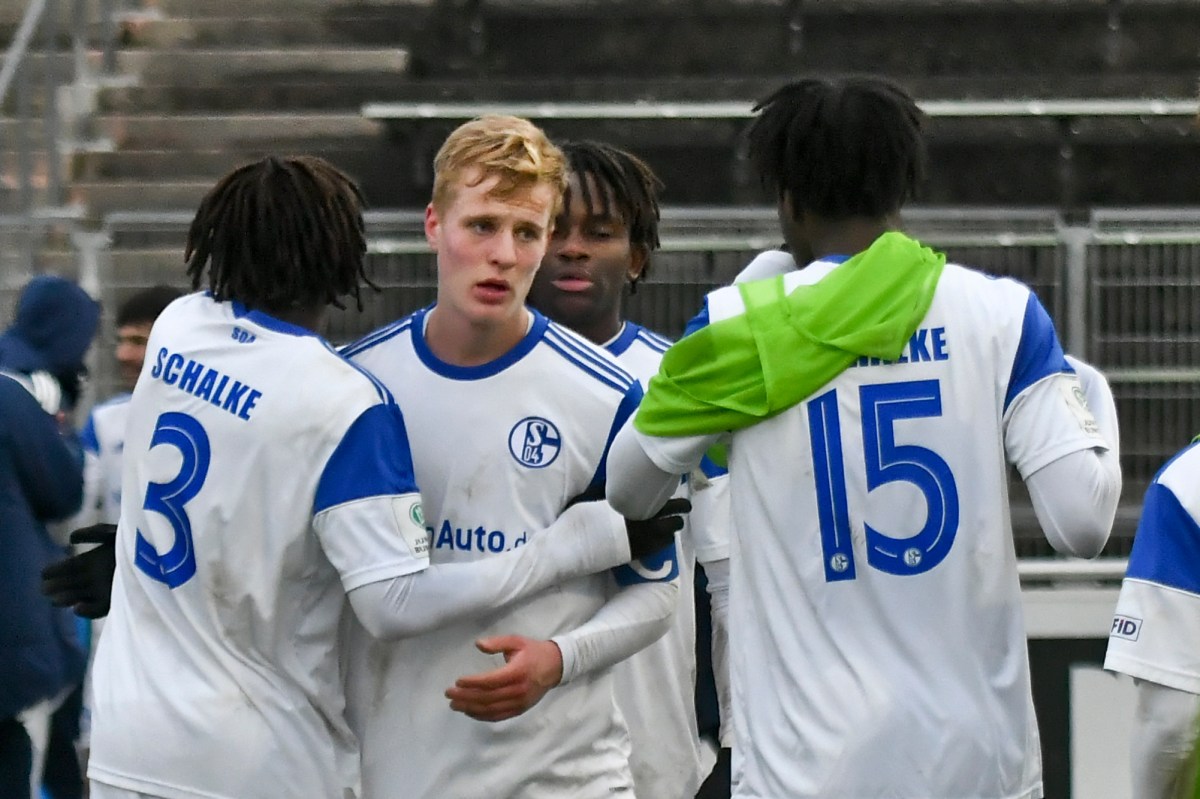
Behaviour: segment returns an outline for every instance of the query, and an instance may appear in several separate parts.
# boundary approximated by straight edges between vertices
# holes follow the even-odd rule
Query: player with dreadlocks
[[[562,208],[529,295],[529,305],[609,351],[645,387],[671,341],[623,317],[623,300],[649,272],[653,252],[659,248],[659,179],[641,158],[606,143],[570,140],[560,145],[567,161],[569,181]],[[712,764],[700,743],[695,704],[697,666],[694,565],[699,559],[718,590],[728,567],[727,472],[706,459],[702,471],[680,490],[689,495],[694,509],[677,542],[682,590],[670,631],[659,641],[615,666],[616,700],[629,726],[632,746],[631,767],[637,796],[692,799]],[[595,627],[587,626],[556,637],[545,649],[549,675],[534,675],[530,685],[553,684],[561,670],[560,650],[575,651],[594,646]],[[717,623],[713,650],[720,696],[727,696],[723,624]]]
[[[802,268],[710,292],[696,328],[667,351],[633,422],[618,433],[610,459],[607,496],[617,509],[632,516],[654,507],[721,437],[728,436],[732,525],[729,629],[734,723],[733,796],[922,799],[1034,799],[1044,794],[1007,492],[1008,463],[1024,478],[1048,541],[1063,554],[1094,557],[1107,539],[1120,491],[1115,410],[1103,378],[1083,364],[1084,387],[1064,355],[1046,310],[1027,286],[960,267],[896,230],[896,216],[916,185],[923,156],[919,108],[904,92],[880,78],[798,81],[762,101],[749,131],[751,157],[775,194],[784,239]]]
[[[471,614],[490,611],[564,579],[614,567],[630,559],[629,534],[603,502],[583,503],[558,519],[563,532],[485,562],[429,566],[429,546],[403,418],[391,397],[372,376],[345,360],[314,332],[326,307],[356,293],[365,278],[362,198],[351,180],[321,159],[265,158],[224,177],[201,203],[187,241],[188,272],[197,287],[207,275],[209,290],[178,299],[159,315],[148,343],[149,360],[130,401],[120,524],[113,544],[72,559],[48,574],[47,587],[55,600],[101,613],[108,597],[76,592],[78,575],[104,554],[117,565],[108,622],[96,656],[93,746],[89,770],[93,798],[174,797],[326,799],[359,795],[358,743],[346,725],[337,636],[347,598],[362,626],[377,636],[396,637],[428,631]],[[656,521],[655,548],[672,541],[678,517]]]

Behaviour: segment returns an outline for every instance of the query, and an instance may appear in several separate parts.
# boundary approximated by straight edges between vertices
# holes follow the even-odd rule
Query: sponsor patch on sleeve
[[[429,554],[429,535],[425,524],[422,505],[418,495],[409,495],[393,499],[392,506],[398,527],[403,538],[415,556],[427,558]]]
[[[1083,432],[1091,437],[1102,438],[1096,421],[1088,406],[1085,393],[1078,377],[1074,375],[1063,375],[1056,381],[1060,392]]]
[[[1120,615],[1115,615],[1110,632],[1110,637],[1133,641],[1137,641],[1140,633],[1143,620],[1135,617]]]

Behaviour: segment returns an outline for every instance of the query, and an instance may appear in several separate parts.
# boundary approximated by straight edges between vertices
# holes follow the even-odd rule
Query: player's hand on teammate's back
[[[72,607],[78,615],[92,619],[104,617],[109,611],[115,566],[115,551],[116,525],[102,523],[73,531],[70,536],[71,544],[97,544],[91,549],[68,557],[46,567],[42,573],[42,591],[57,607]]]
[[[476,720],[494,722],[515,717],[537,704],[545,694],[561,682],[563,670],[562,654],[555,642],[514,635],[482,639],[476,642],[477,648],[484,653],[493,654],[504,653],[505,665],[493,670],[460,678],[444,695],[451,700],[451,709],[465,714]]]
[[[683,528],[686,514],[690,512],[692,506],[688,498],[676,497],[667,501],[654,516],[644,520],[625,519],[632,559],[638,559],[660,551],[674,542],[675,533]]]

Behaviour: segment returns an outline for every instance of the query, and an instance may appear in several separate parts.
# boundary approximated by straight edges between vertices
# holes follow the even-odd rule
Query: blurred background
[[[183,286],[183,239],[194,208],[213,182],[236,164],[273,152],[322,154],[354,176],[366,192],[372,269],[384,292],[368,298],[365,313],[337,313],[325,333],[339,344],[433,300],[433,262],[419,233],[434,151],[451,128],[481,112],[500,111],[531,117],[554,137],[608,140],[644,156],[664,181],[663,251],[629,307],[632,318],[667,335],[677,336],[710,288],[729,281],[756,251],[779,243],[774,212],[745,162],[740,136],[755,100],[801,74],[881,73],[905,85],[929,114],[930,173],[904,220],[907,230],[962,263],[1025,281],[1041,296],[1068,351],[1093,362],[1109,376],[1120,409],[1125,490],[1114,535],[1101,561],[1085,564],[1055,559],[1039,533],[1019,481],[1012,481],[1013,515],[1026,589],[1050,797],[1122,797],[1124,753],[1116,708],[1128,697],[1095,670],[1146,484],[1164,460],[1200,431],[1200,128],[1196,125],[1200,45],[1200,3],[1195,0],[170,0],[0,0],[0,316],[8,320],[14,293],[33,273],[53,272],[76,277],[105,303],[102,337],[93,354],[92,398],[105,398],[117,389],[111,337],[113,310],[129,292],[158,282]]]

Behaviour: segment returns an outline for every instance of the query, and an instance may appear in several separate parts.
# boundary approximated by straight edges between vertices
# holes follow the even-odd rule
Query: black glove
[[[690,501],[684,498],[672,498],[653,516],[644,520],[635,520],[625,519],[632,559],[638,559],[662,550],[674,542],[675,533],[684,527],[684,517],[692,508]]]
[[[46,567],[42,573],[42,591],[57,607],[72,607],[77,615],[92,619],[100,618],[108,614],[110,606],[112,585],[115,571],[115,554],[116,524],[98,524],[72,531],[69,538],[72,544],[99,544],[86,552],[70,556]]]

